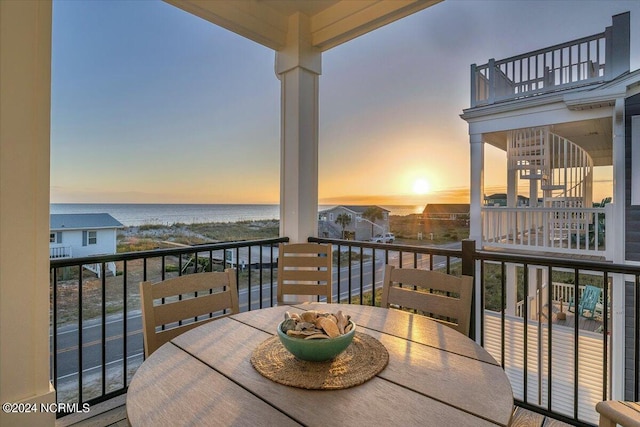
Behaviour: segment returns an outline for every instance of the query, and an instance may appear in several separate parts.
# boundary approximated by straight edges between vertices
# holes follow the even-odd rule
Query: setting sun
[[[414,183],[412,189],[414,193],[419,195],[423,195],[428,193],[430,188],[429,183],[424,179],[417,179]]]

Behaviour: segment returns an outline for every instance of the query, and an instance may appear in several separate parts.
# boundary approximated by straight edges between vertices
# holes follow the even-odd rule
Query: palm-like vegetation
[[[335,223],[340,225],[342,228],[342,236],[341,236],[344,240],[345,236],[345,229],[351,222],[351,216],[345,213],[342,213],[337,216]]]
[[[374,235],[374,226],[377,220],[380,220],[384,218],[383,211],[380,207],[376,206],[370,206],[363,212],[362,216],[366,219],[371,223],[371,237],[375,236]]]

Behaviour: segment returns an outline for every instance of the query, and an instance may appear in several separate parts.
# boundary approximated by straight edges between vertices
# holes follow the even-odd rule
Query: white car
[[[395,239],[395,237],[393,233],[386,233],[382,234],[378,234],[370,240],[373,242],[384,243],[393,243]]]

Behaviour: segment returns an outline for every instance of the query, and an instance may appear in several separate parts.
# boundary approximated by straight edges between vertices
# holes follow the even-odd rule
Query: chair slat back
[[[381,306],[388,308],[391,304],[403,308],[415,310],[451,327],[468,336],[471,310],[473,278],[469,276],[455,276],[435,271],[428,270],[397,268],[388,264],[385,269]]]
[[[239,312],[238,292],[236,281],[235,270],[227,269],[223,272],[209,272],[193,274],[168,279],[158,283],[144,282],[140,283],[140,292],[142,304],[143,332],[146,358],[159,347],[173,338],[195,327],[218,318]],[[155,301],[165,299],[163,303],[156,304]]]
[[[332,248],[330,244],[300,243],[298,244],[280,244],[278,259],[278,280],[277,299],[279,304],[283,304],[285,295],[312,295],[325,296],[327,304],[332,302]]]

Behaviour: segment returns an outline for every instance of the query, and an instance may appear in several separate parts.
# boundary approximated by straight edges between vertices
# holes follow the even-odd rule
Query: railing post
[[[476,291],[475,264],[474,260],[475,256],[475,249],[476,241],[471,239],[462,239],[462,275],[466,275],[474,277],[474,284],[472,294],[472,305],[470,321],[469,337],[474,340],[476,339],[476,313],[482,310],[476,310],[477,301],[480,299],[476,297]]]
[[[616,15],[612,17],[612,26],[605,28],[605,80],[609,81],[630,70],[630,61],[629,57],[630,47],[630,14],[627,12]]]
[[[475,247],[476,241],[472,239],[462,239],[462,274],[465,275],[474,276],[475,265],[474,263],[475,251]]]
[[[495,59],[493,58],[488,61],[488,78],[489,82],[487,102],[490,105],[494,103],[496,98],[496,82],[495,63]]]
[[[475,64],[471,64],[471,74],[470,91],[471,97],[470,104],[471,108],[476,107],[477,103],[477,89],[476,85],[477,79],[476,75],[477,71],[476,68],[476,64],[474,63]]]

